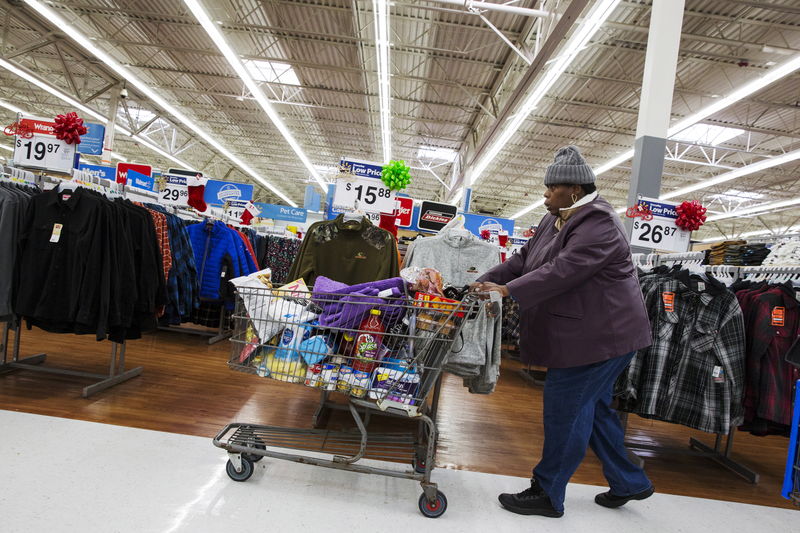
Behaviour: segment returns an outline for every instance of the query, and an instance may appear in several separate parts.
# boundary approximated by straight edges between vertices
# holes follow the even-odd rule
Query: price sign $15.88
[[[368,178],[356,178],[352,179],[340,179],[337,184],[334,199],[334,206],[345,208],[353,208],[358,204],[358,208],[366,212],[392,212],[395,208],[395,193],[383,184],[380,180]]]

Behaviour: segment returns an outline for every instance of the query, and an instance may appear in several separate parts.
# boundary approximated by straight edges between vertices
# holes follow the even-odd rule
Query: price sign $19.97
[[[352,209],[356,207],[366,212],[392,213],[395,208],[395,193],[383,184],[380,180],[368,178],[341,178],[337,183],[334,199],[334,207]]]
[[[20,166],[44,169],[59,172],[69,172],[72,168],[75,155],[75,145],[71,145],[57,139],[53,136],[36,134],[31,138],[16,138],[13,160],[15,164]]]

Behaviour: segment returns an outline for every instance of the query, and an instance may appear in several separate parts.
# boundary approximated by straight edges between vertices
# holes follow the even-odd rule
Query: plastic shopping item
[[[296,354],[302,342],[310,338],[312,329],[314,328],[314,324],[310,323],[304,324],[291,324],[286,326],[281,334],[279,343],[275,355],[275,359],[287,359]]]
[[[410,286],[411,292],[420,292],[430,294],[437,296],[443,296],[443,287],[444,283],[440,272],[432,268],[408,267],[401,270],[400,275]]]
[[[313,365],[321,362],[327,357],[332,354],[333,351],[326,336],[322,335],[314,335],[304,339],[300,344],[299,349],[300,354],[308,365]]]
[[[269,377],[281,381],[296,383],[303,382],[307,372],[307,366],[297,352],[293,352],[289,357],[283,358],[278,358],[274,352],[267,355],[267,367],[269,371]]]
[[[379,358],[379,353],[385,330],[380,318],[381,314],[380,310],[373,309],[367,318],[361,323],[355,344],[353,370],[364,372],[371,373],[375,367],[375,363]]]

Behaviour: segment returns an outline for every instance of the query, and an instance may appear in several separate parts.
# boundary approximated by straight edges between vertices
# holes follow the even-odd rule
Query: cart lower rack
[[[471,295],[459,302],[417,294],[413,299],[406,294],[401,280],[397,286],[353,294],[302,291],[290,292],[267,288],[257,283],[237,287],[237,306],[234,316],[233,352],[229,364],[232,369],[345,395],[354,427],[344,431],[290,428],[246,423],[231,423],[224,427],[213,440],[214,445],[228,451],[227,473],[234,481],[246,481],[253,474],[256,462],[266,457],[324,467],[414,480],[420,482],[423,492],[419,500],[419,509],[426,517],[440,517],[447,509],[446,497],[431,480],[437,437],[435,411],[428,400],[437,395],[443,369],[453,342],[459,337],[465,318],[476,313],[479,305],[487,305],[494,314],[500,311],[497,303]],[[377,433],[368,430],[370,416],[374,413],[414,421],[415,430],[403,433]],[[410,465],[406,471],[361,463],[364,458]]]

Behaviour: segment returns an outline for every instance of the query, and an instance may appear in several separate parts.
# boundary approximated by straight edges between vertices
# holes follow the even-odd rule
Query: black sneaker
[[[553,506],[549,497],[534,479],[531,483],[531,487],[517,494],[504,493],[500,495],[498,499],[504,508],[517,514],[528,515],[537,515],[556,518],[563,516],[564,512],[556,510]]]
[[[613,494],[609,491],[604,493],[598,494],[595,498],[595,502],[600,505],[609,508],[617,508],[625,505],[628,501],[637,500],[643,500],[648,498],[654,494],[654,488],[653,486],[639,493],[627,496],[618,496]]]

